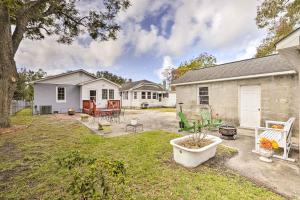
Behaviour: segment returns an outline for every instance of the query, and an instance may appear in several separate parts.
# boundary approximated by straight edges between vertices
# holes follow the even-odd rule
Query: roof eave
[[[296,74],[298,73],[294,70],[290,70],[288,71],[276,72],[260,74],[252,75],[243,76],[235,77],[226,78],[216,79],[207,80],[199,81],[186,82],[180,83],[176,83],[170,85],[172,86],[179,86],[186,85],[201,84],[206,83],[219,82],[224,81],[237,80],[246,79],[259,78],[272,76],[287,75]]]
[[[120,85],[105,78],[98,78],[96,79],[84,82],[77,84],[77,85],[81,86],[91,83],[101,80],[103,80],[108,82],[118,87],[118,88],[122,88],[121,87]]]
[[[81,69],[77,70],[71,71],[70,72],[66,72],[50,76],[46,77],[43,78],[35,81],[32,81],[32,83],[39,83],[44,81],[49,80],[56,78],[65,76],[71,74],[80,72],[85,73],[85,74],[90,76],[94,78],[98,78],[96,76],[90,73],[85,70]]]

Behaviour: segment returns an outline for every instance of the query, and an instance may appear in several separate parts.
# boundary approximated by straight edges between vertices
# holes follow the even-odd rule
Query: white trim
[[[288,71],[278,72],[268,73],[253,75],[244,76],[234,77],[218,79],[207,80],[201,81],[185,82],[186,83],[170,84],[173,86],[189,85],[194,84],[210,83],[213,82],[227,81],[234,80],[248,79],[255,78],[266,77],[270,76],[287,75],[292,74],[296,74],[298,73],[294,70],[290,70]]]
[[[115,98],[115,89],[111,89],[108,89],[108,100],[110,100],[114,100]],[[113,98],[111,99],[110,96],[111,93],[109,92],[112,90],[113,92]]]
[[[66,87],[56,86],[56,103],[66,103]],[[58,100],[58,88],[64,88],[64,100]]]
[[[154,86],[152,87],[163,89],[161,86],[155,83],[141,83],[127,90],[136,90],[141,87],[144,86]],[[151,90],[149,91],[153,91],[155,90]]]
[[[87,85],[94,82],[101,80],[105,81],[109,83],[118,87],[118,88],[122,88],[121,87],[120,85],[109,80],[105,78],[98,78],[96,79],[87,81],[77,84],[79,85],[83,86],[81,85]]]
[[[61,77],[72,74],[76,73],[80,73],[81,72],[93,78],[97,78],[97,77],[90,73],[82,69],[80,69],[76,70],[67,72],[54,75],[51,75],[35,81],[29,82],[32,83],[40,83],[46,80],[50,80],[56,78]],[[48,82],[47,84],[49,84]]]
[[[209,106],[210,104],[209,105],[210,101],[209,93],[210,87],[207,85],[200,85],[202,86],[198,86],[197,89],[198,89],[197,92],[197,105],[204,106]],[[200,88],[204,88],[207,87],[208,89],[208,96],[207,94],[208,98],[208,104],[200,104],[200,96],[199,91],[200,93]],[[202,96],[204,96],[203,94]]]
[[[88,89],[89,95],[88,93],[89,101],[91,97],[90,92],[91,91],[96,91],[96,99],[95,103],[97,104],[98,98],[99,100],[98,95],[98,90],[93,88],[89,88],[91,89]]]

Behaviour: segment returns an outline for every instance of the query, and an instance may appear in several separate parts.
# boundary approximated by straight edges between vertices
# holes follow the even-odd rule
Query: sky
[[[106,70],[118,75],[135,80],[147,79],[159,83],[163,80],[162,71],[169,67],[177,67],[183,62],[196,57],[204,51],[217,57],[217,63],[224,63],[253,57],[259,44],[266,35],[265,30],[259,30],[255,24],[256,10],[261,1],[257,0],[144,0],[131,0],[131,7],[124,12],[120,12],[116,19],[123,29],[118,34],[118,40],[102,42],[91,40],[87,34],[81,35],[70,45],[58,44],[54,36],[40,41],[23,40],[15,57],[18,68],[24,67],[34,70],[41,68],[51,75],[81,68],[91,72]],[[78,7],[83,11],[99,8],[102,0],[81,0]]]

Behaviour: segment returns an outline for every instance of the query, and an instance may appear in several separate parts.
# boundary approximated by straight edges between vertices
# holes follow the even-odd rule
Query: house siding
[[[80,95],[80,87],[75,85],[57,84],[56,84],[35,83],[34,86],[34,102],[33,113],[38,114],[40,110],[40,106],[47,105],[51,105],[52,107],[52,112],[56,111],[60,113],[65,113],[67,112],[69,108],[74,108],[76,112],[80,112],[80,101],[79,103]],[[59,87],[65,87],[66,89],[66,102],[57,102],[56,99],[56,88]]]
[[[50,78],[52,79],[41,80],[41,83],[50,84],[61,84],[70,85],[74,85],[87,81],[94,80],[95,78],[82,72],[75,72],[77,73],[68,74],[60,77]]]
[[[116,85],[104,80],[100,80],[98,81],[92,82],[81,86],[80,98],[77,99],[81,99],[80,104],[81,109],[82,107],[82,101],[85,100],[89,100],[90,98],[90,90],[96,90],[96,103],[98,108],[106,108],[107,106],[107,102],[109,99],[109,92],[108,95],[108,99],[102,99],[102,89],[113,90],[114,90],[114,99],[112,100],[120,100],[120,96],[119,87]]]
[[[261,89],[261,125],[264,125],[265,120],[273,120],[284,121],[291,117],[295,117],[298,119],[299,113],[299,98],[298,75],[289,75],[285,76],[276,76],[263,78],[249,79],[230,81],[217,82],[206,84],[198,84],[182,86],[176,86],[177,102],[178,103],[183,103],[183,110],[189,118],[195,118],[199,113],[201,108],[206,107],[203,105],[199,105],[198,100],[198,88],[206,85],[209,89],[209,104],[213,110],[213,114],[218,113],[221,118],[227,123],[231,123],[237,126],[241,125],[240,124],[240,87],[248,85],[260,85]],[[300,120],[296,120],[294,128],[294,135],[298,135],[299,125],[299,121]],[[177,103],[177,110],[179,110],[179,107]]]
[[[158,94],[163,93],[162,91],[154,91],[146,90],[140,91],[136,90],[130,91],[128,91],[128,99],[124,99],[124,95],[123,94],[122,101],[122,106],[126,108],[141,108],[141,104],[143,103],[147,103],[149,107],[160,107],[164,106],[163,101],[164,98],[163,97],[161,101],[159,101],[158,96]],[[146,99],[142,99],[142,92],[146,92]],[[151,99],[148,99],[147,97],[147,93],[150,92],[151,92]],[[156,99],[153,99],[153,93],[157,93],[157,97]],[[137,99],[134,99],[134,92],[137,92]]]

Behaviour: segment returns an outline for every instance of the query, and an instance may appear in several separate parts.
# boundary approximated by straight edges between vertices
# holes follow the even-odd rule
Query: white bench
[[[287,122],[273,121],[267,120],[266,123],[266,127],[259,127],[255,128],[255,150],[252,152],[259,153],[260,139],[262,138],[266,138],[271,140],[275,140],[279,145],[280,148],[283,148],[283,154],[281,155],[273,155],[274,157],[290,161],[295,161],[295,159],[288,158],[288,156],[292,143],[291,144],[292,129],[295,119],[296,118],[290,118]],[[277,129],[271,128],[271,126],[276,124],[280,125],[279,124],[284,126],[284,128],[282,129]],[[260,131],[264,131],[261,134]]]

